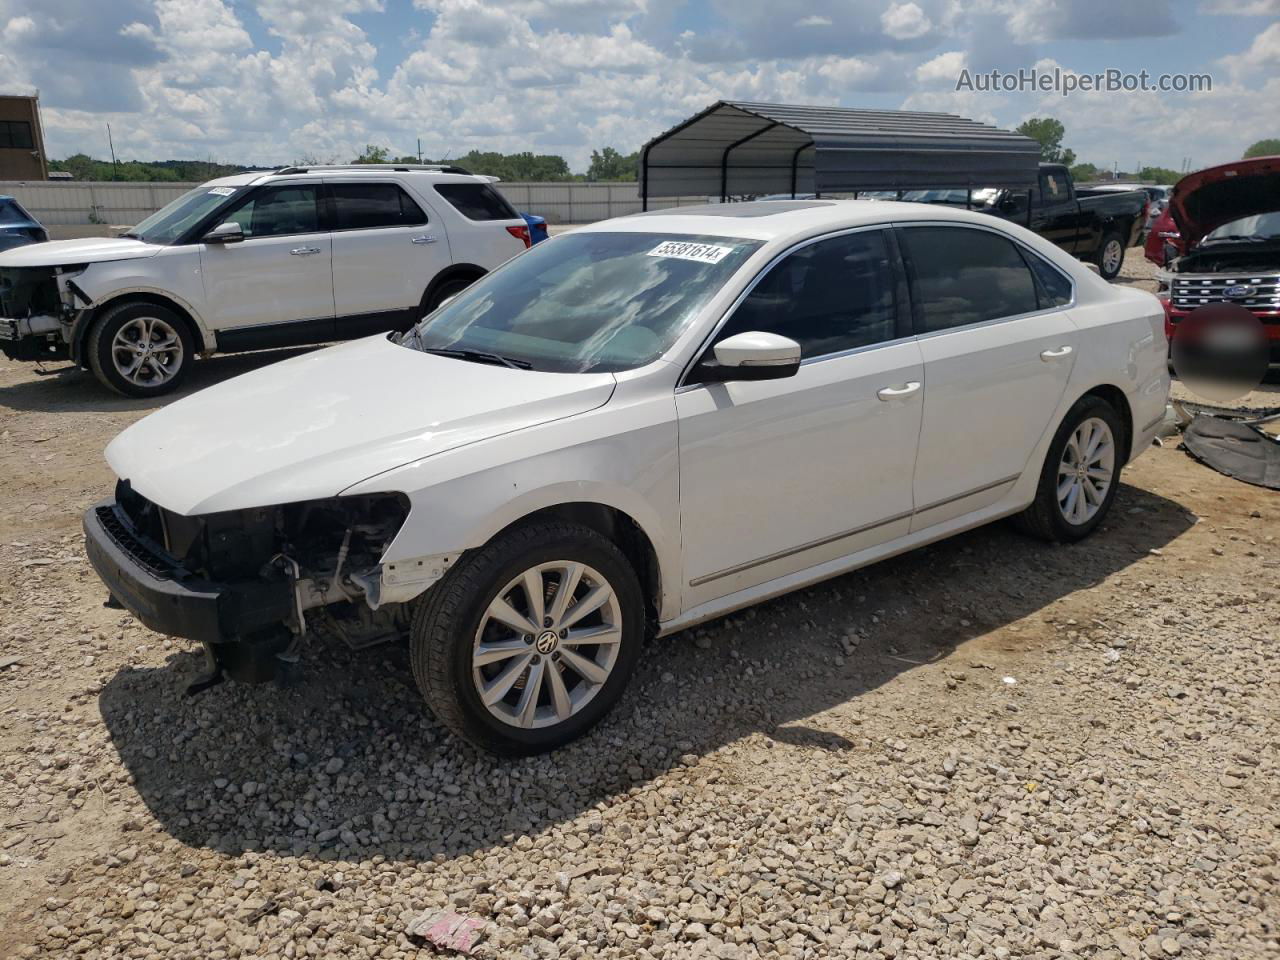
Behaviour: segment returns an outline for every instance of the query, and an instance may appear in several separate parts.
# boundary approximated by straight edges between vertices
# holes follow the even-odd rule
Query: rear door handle
[[[290,254],[296,256],[307,256],[320,253],[320,248],[312,247],[298,247],[290,250]]]
[[[878,398],[882,401],[888,401],[908,396],[917,392],[921,387],[921,382],[912,381],[899,388],[886,387],[877,392]]]
[[[419,235],[411,238],[410,242],[414,244],[428,244],[437,242],[437,237],[426,235]]]
[[[1046,350],[1040,353],[1040,357],[1043,361],[1048,362],[1054,360],[1063,358],[1071,354],[1074,349],[1070,346],[1064,346],[1056,350]]]

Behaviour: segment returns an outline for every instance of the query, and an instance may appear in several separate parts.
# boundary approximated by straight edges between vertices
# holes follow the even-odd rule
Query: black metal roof
[[[1037,142],[1021,135],[951,114],[727,101],[720,101],[648,142],[641,152],[640,190],[642,198],[698,195],[717,196],[781,193],[839,193],[866,190],[998,187],[1023,190],[1035,186],[1040,153]]]

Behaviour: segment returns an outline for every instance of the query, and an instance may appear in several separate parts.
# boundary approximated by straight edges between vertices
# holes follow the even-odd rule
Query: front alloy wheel
[[[508,530],[480,549],[470,551],[418,601],[411,629],[411,658],[416,681],[436,716],[456,734],[484,749],[507,755],[527,755],[549,751],[579,736],[604,716],[620,697],[637,660],[645,626],[644,603],[638,577],[620,547],[593,528],[562,521],[540,521]]]
[[[122,378],[139,387],[159,387],[171,381],[182,367],[184,352],[181,340],[177,332],[165,319],[147,316],[132,318],[116,332],[111,347],[114,366]]]
[[[142,301],[120,303],[109,307],[94,321],[86,347],[86,358],[93,373],[105,385],[126,396],[149,397],[161,395],[175,388],[190,370],[196,347],[189,325],[173,310],[160,304]]]
[[[594,569],[576,561],[561,560],[536,565],[506,583],[489,605],[476,632],[472,661],[474,684],[481,701],[493,716],[509,725],[524,728],[542,728],[564,722],[585,708],[605,685],[617,661],[622,637],[622,620],[618,597],[608,581]]]

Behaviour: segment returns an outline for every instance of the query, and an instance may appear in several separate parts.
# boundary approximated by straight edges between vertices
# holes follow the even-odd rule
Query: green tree
[[[1078,183],[1096,180],[1099,176],[1100,172],[1099,168],[1094,164],[1087,162],[1082,162],[1071,167],[1069,171],[1073,180]]]
[[[589,181],[636,181],[639,163],[639,151],[623,156],[614,147],[606,146],[599,151],[593,150],[586,176]]]
[[[1243,155],[1244,159],[1263,156],[1280,155],[1280,139],[1274,138],[1268,138],[1256,142],[1246,149]]]
[[[1039,142],[1042,162],[1061,163],[1071,167],[1077,160],[1073,151],[1062,147],[1062,142],[1065,132],[1064,124],[1055,118],[1048,117],[1044,118],[1035,118],[1025,121],[1016,128],[1015,132]]]
[[[1149,166],[1145,166],[1138,171],[1135,178],[1141,181],[1148,181],[1158,184],[1174,184],[1183,176],[1172,169]]]
[[[356,164],[384,164],[389,162],[390,152],[389,148],[367,144],[364,149],[361,155],[352,160],[351,163]]]

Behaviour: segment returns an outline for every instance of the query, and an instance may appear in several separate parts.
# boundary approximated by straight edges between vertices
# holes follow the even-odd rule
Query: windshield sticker
[[[235,193],[235,188],[231,187],[214,187],[207,192],[211,195],[222,196],[224,197],[229,196]]]
[[[717,264],[734,249],[730,247],[683,241],[665,241],[647,253],[647,256],[675,258],[710,264]]]

